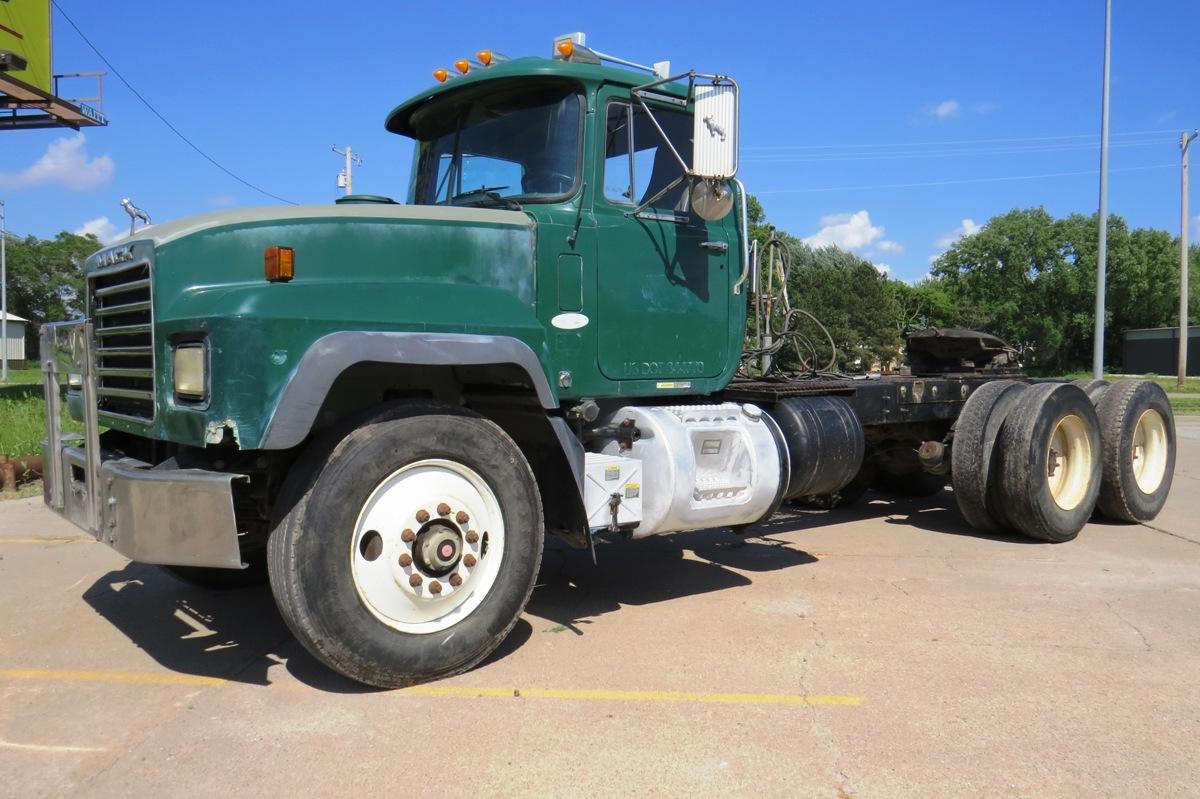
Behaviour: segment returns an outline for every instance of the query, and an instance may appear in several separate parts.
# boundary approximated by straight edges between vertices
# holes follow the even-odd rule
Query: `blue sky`
[[[393,105],[432,84],[431,70],[486,46],[512,56],[549,53],[554,35],[582,29],[593,48],[646,63],[669,58],[675,67],[731,73],[742,86],[743,179],[778,226],[815,243],[838,243],[912,281],[926,273],[930,258],[960,234],[1013,207],[1044,205],[1054,215],[1096,209],[1103,4],[1102,0],[1041,2],[677,3],[428,3],[312,2],[104,3],[58,0],[66,12],[137,89],[202,148],[246,179],[295,202],[332,202],[341,161],[329,147],[350,143],[365,161],[355,173],[355,191],[404,196],[410,160],[408,143],[382,130],[383,118]],[[0,198],[7,200],[10,230],[44,236],[85,227],[108,236],[128,222],[117,202],[127,195],[159,221],[222,207],[271,204],[188,150],[110,74],[105,83],[106,129],[0,133]],[[1114,0],[1110,209],[1136,226],[1178,229],[1178,133],[1199,125],[1200,2]],[[56,11],[53,64],[59,73],[104,68]]]

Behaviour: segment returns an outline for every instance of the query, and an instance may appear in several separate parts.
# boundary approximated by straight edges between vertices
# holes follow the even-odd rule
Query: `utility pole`
[[[6,243],[7,234],[6,223],[5,202],[0,199],[0,349],[2,353],[0,357],[0,382],[7,383],[8,377],[7,294]]]
[[[1093,378],[1103,379],[1104,351],[1105,309],[1107,243],[1107,195],[1110,61],[1112,0],[1106,0],[1103,69],[1100,182],[1099,214],[1099,231],[1093,362]]]
[[[1200,135],[1200,131],[1194,131],[1189,134],[1185,130],[1181,135],[1180,143],[1181,151],[1181,201],[1180,270],[1180,329],[1179,333],[1177,385],[1182,388],[1186,385],[1187,370],[1189,322],[1189,297],[1188,208],[1188,153],[1190,143]]]
[[[344,171],[339,174],[337,182],[337,187],[346,189],[346,195],[353,194],[352,179],[352,165],[362,166],[362,161],[360,157],[354,154],[350,146],[346,146],[344,150],[339,150],[335,144],[332,148],[333,152],[345,156],[345,164]]]

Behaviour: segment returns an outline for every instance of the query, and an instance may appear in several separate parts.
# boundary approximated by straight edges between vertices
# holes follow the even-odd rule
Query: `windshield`
[[[581,131],[581,99],[574,87],[550,86],[531,92],[527,85],[517,90],[483,93],[454,102],[438,103],[413,116],[419,149],[411,199],[414,204],[437,205],[491,205],[499,207],[519,207],[519,203],[559,201],[573,193],[578,180]]]

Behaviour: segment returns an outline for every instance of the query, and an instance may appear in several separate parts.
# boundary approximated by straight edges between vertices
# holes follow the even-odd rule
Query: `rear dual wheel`
[[[1131,381],[1114,384],[1106,390],[1097,405],[1103,440],[1103,477],[1098,508],[1104,516],[1116,520],[1134,522],[1150,521],[1161,511],[1171,487],[1176,453],[1176,441],[1173,415],[1164,389],[1151,381]]]
[[[1025,386],[1007,380],[982,386],[968,402],[956,426],[952,463],[956,498],[964,515],[974,526],[990,531],[1015,530],[1041,540],[1060,542],[1073,539],[1091,516],[1100,488],[1101,439],[1099,421],[1091,400],[1081,387],[1069,384],[1047,383]]]

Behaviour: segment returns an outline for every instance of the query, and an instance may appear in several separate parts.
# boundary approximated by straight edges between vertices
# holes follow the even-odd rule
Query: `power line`
[[[65,12],[56,0],[52,0],[53,5],[84,42],[135,97],[179,138],[199,155],[232,178],[255,191],[286,204],[297,205],[294,201],[288,200],[270,192],[244,179],[220,163],[194,143],[160,113],[120,72],[99,50]]]
[[[748,163],[774,163],[778,164],[793,163],[846,162],[878,160],[903,160],[919,158],[1051,153],[1094,150],[1097,145],[1093,143],[1064,144],[1035,147],[1023,147],[935,150],[919,152],[885,153],[820,153],[765,155],[750,155],[742,159]],[[1158,146],[1174,143],[1174,139],[1163,139],[1115,143],[1110,147],[1127,147]]]
[[[885,189],[928,187],[1000,182],[1079,176],[1098,175],[1098,170],[1088,170],[1086,171],[1050,173],[1043,174],[925,182],[836,187],[786,189],[757,191],[753,193],[757,196],[802,193],[846,191],[859,191]],[[1110,169],[1109,173],[1141,171],[1168,168],[1174,169],[1176,164],[1159,164],[1146,166]]]
[[[1085,138],[1098,139],[1098,135],[1093,133],[1048,136],[985,139],[915,142],[904,142],[869,144],[833,144],[805,145],[797,144],[745,146],[745,150],[809,149],[854,148],[872,148],[926,146],[991,144],[1045,141],[1053,141]],[[1161,130],[1141,131],[1109,134],[1113,137],[1176,134],[1174,129],[1165,129]]]

